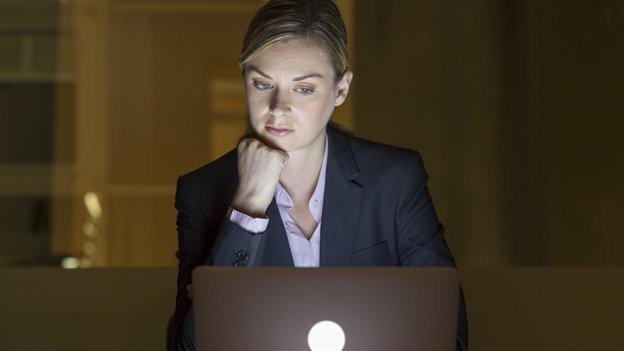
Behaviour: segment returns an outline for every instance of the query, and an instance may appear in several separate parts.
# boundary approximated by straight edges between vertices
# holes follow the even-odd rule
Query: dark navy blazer
[[[415,151],[362,139],[338,130],[331,123],[327,126],[328,152],[324,197],[321,223],[320,266],[455,266],[455,261],[443,237],[444,228],[438,219],[426,185],[428,178],[420,155]],[[214,161],[178,178],[175,200],[179,248],[175,256],[179,259],[178,287],[175,317],[176,340],[183,340],[182,344],[192,344],[192,322],[183,323],[191,302],[186,293],[186,285],[191,283],[191,272],[196,266],[204,264],[224,266],[294,266],[287,238],[275,199],[269,204],[266,214],[270,221],[264,234],[251,234],[225,217],[238,183],[237,152],[236,148]],[[467,350],[467,317],[462,293],[459,303],[457,350]]]

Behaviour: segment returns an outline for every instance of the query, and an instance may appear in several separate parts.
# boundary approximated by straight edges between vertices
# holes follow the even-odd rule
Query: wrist
[[[260,200],[254,196],[244,195],[237,192],[234,197],[231,203],[230,207],[240,212],[252,217],[257,218],[261,218],[265,217],[265,213],[268,206],[265,201]]]

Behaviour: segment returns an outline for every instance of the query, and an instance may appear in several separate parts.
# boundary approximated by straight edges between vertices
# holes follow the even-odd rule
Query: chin
[[[279,149],[286,152],[290,152],[297,149],[296,145],[290,140],[286,140],[291,136],[281,137],[276,137],[270,134],[262,133],[260,136],[260,140],[268,146],[275,149]]]

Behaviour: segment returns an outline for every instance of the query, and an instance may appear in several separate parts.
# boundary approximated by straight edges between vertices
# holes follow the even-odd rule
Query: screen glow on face
[[[345,345],[346,339],[343,329],[336,323],[332,321],[322,321],[315,324],[310,330],[308,334],[308,345],[311,351],[342,351]]]

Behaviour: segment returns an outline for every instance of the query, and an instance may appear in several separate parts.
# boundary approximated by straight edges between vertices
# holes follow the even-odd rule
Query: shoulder
[[[403,162],[422,158],[417,150],[387,144],[355,136],[349,136],[351,145],[356,156],[359,162],[368,164],[377,163],[387,165],[390,163],[398,165],[402,164]]]
[[[351,135],[347,135],[350,144],[358,167],[362,176],[366,179],[376,182],[389,180],[391,181],[402,180],[408,178],[413,180],[416,177],[426,181],[427,176],[423,160],[420,153],[416,150],[387,144]]]
[[[211,190],[216,187],[222,190],[235,180],[237,176],[237,149],[235,148],[225,154],[214,160],[198,168],[183,174],[178,177],[177,181],[178,187],[183,186],[197,191],[201,189],[207,190]]]

